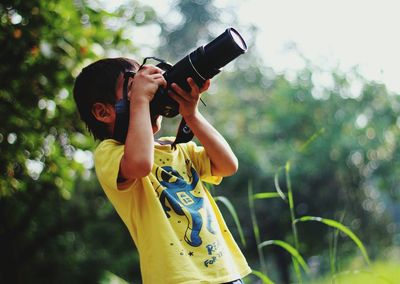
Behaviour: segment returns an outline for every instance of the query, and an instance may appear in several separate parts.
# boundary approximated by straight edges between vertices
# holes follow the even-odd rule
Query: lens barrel
[[[152,115],[161,115],[167,117],[175,117],[179,112],[179,107],[178,103],[168,96],[168,91],[172,83],[175,83],[185,90],[190,91],[191,89],[186,80],[191,77],[200,88],[206,80],[212,78],[219,73],[221,68],[239,56],[247,51],[247,46],[244,40],[237,30],[233,28],[228,28],[220,35],[205,46],[201,46],[186,56],[164,73],[164,76],[167,82],[167,88],[158,90],[150,105],[150,111]]]
[[[225,29],[227,30],[208,44],[204,46],[205,53],[207,58],[207,62],[212,65],[213,68],[220,69],[240,55],[246,52],[247,46],[245,42],[239,33],[233,28]]]

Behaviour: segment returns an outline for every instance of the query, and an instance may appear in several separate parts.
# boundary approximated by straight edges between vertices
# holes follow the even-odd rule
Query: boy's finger
[[[195,82],[190,76],[187,80],[188,83],[191,88],[191,94],[199,93],[199,88],[197,84]]]
[[[184,101],[185,100],[181,97],[183,96],[181,96],[176,93],[172,91],[168,92],[168,95],[177,102],[179,103],[177,104],[182,104]]]
[[[200,93],[207,91],[209,89],[211,82],[211,80],[209,79],[207,80],[206,80],[204,84],[200,89]]]
[[[162,74],[157,73],[155,74],[150,75],[152,79],[154,79],[159,86],[163,86],[165,88],[167,86],[167,82],[163,76],[162,75]]]
[[[179,95],[183,98],[184,98],[187,93],[186,91],[181,88],[178,84],[174,83],[172,83],[171,86],[174,92]]]
[[[163,71],[163,70],[153,65],[145,65],[141,68],[139,72],[143,72],[145,74],[149,74],[149,75],[153,74],[162,73]]]
[[[164,77],[161,77],[156,79],[155,78],[157,85],[164,87],[162,88],[165,88],[167,87],[167,83]]]

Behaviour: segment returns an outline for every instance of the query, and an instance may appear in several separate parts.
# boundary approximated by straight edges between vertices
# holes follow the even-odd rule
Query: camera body
[[[203,86],[206,80],[210,79],[219,73],[221,68],[239,56],[247,51],[247,46],[244,40],[238,32],[233,28],[228,28],[219,36],[205,46],[201,46],[183,58],[173,66],[169,66],[163,63],[160,67],[165,70],[164,76],[167,82],[167,87],[158,90],[150,104],[150,112],[152,116],[161,115],[165,117],[174,117],[179,114],[179,107],[178,103],[168,96],[168,92],[172,83],[175,83],[185,90],[189,92],[191,89],[186,80],[190,77],[194,80],[199,87]]]

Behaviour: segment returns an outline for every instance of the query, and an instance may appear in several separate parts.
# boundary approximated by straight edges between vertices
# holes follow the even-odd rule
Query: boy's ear
[[[114,108],[110,104],[98,103],[100,102],[96,103],[92,106],[92,113],[97,120],[104,123],[112,123],[115,117]]]

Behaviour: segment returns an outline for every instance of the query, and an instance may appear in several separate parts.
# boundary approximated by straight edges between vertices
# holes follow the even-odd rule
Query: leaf
[[[268,199],[281,197],[281,195],[279,193],[275,192],[265,192],[263,193],[258,193],[253,195],[253,199]]]
[[[250,215],[252,223],[252,226],[257,246],[257,249],[261,266],[262,271],[266,271],[266,264],[262,249],[260,249],[258,245],[261,243],[260,232],[255,211],[255,208],[253,194],[253,190],[251,181],[249,181],[248,184],[248,199],[250,211]]]
[[[101,280],[100,279],[100,284],[107,284],[111,283],[118,284],[126,284],[130,283],[128,282],[122,278],[118,276],[110,271],[105,271],[103,276]]]
[[[290,168],[291,166],[290,161],[287,161],[285,166],[285,170],[286,182],[288,190],[288,197],[289,205],[291,212],[293,212],[294,206],[293,194],[292,189],[290,175]],[[294,216],[293,214],[292,218]]]
[[[319,217],[311,216],[304,216],[300,218],[295,220],[295,223],[299,222],[303,222],[312,221],[320,222],[329,226],[337,229],[341,231],[351,238],[355,243],[360,250],[367,263],[370,264],[370,260],[366,250],[363,244],[359,238],[347,227],[342,224],[341,223],[331,219],[327,219]]]
[[[246,240],[245,240],[241,224],[236,211],[234,207],[230,201],[225,197],[221,196],[214,197],[215,201],[219,201],[225,205],[225,206],[228,210],[233,218],[239,233],[242,245],[245,247],[246,247]]]
[[[279,183],[279,173],[281,169],[280,167],[276,173],[275,172],[274,180],[275,188],[280,197],[284,200],[287,201],[287,199],[285,195],[281,189]]]
[[[248,187],[248,197],[250,210],[250,214],[252,222],[252,226],[256,241],[257,245],[261,242],[260,239],[260,237],[259,228],[255,211],[254,201],[252,197],[253,195],[253,191],[251,182],[249,182]]]
[[[268,276],[261,272],[256,270],[252,270],[252,273],[251,274],[255,275],[257,277],[262,280],[264,284],[274,284],[274,282],[269,279]]]
[[[309,138],[306,142],[302,144],[298,151],[301,153],[305,152],[308,148],[310,144],[314,142],[318,137],[325,133],[325,128],[323,127],[320,129]]]
[[[267,240],[269,241],[265,241],[260,244],[259,245],[260,248],[262,248],[266,246],[273,245],[279,246],[281,247],[291,254],[300,265],[302,266],[303,270],[307,272],[308,273],[311,271],[301,255],[300,254],[297,249],[294,248],[294,247],[287,243],[283,241],[279,240]]]

